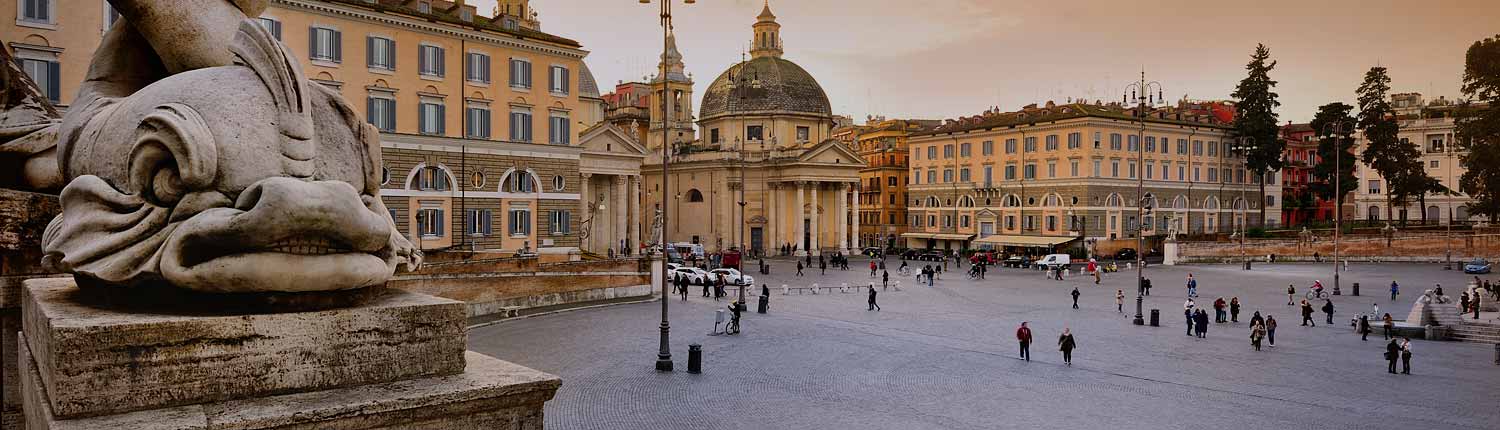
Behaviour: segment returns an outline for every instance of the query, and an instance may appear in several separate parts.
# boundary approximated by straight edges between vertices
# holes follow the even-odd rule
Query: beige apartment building
[[[1170,231],[1186,234],[1232,232],[1258,224],[1260,205],[1274,202],[1261,196],[1253,174],[1246,171],[1243,157],[1231,150],[1230,126],[1206,116],[1169,108],[1148,112],[1142,139],[1141,124],[1131,110],[1114,105],[1076,103],[1056,105],[1050,102],[1042,107],[1032,105],[1013,113],[992,110],[978,116],[952,120],[936,128],[915,133],[909,138],[910,168],[908,232],[902,235],[909,248],[961,249],[970,248],[1051,248],[1081,240],[1088,242],[1136,237],[1137,227],[1147,236],[1165,235]],[[1137,220],[1137,175],[1142,177],[1152,212]],[[1280,219],[1279,210],[1268,205],[1266,219]]]
[[[848,128],[853,134],[853,146],[867,166],[860,171],[861,177],[859,215],[860,220],[856,248],[870,247],[891,248],[905,246],[900,237],[906,232],[909,224],[907,213],[909,174],[908,165],[909,161],[908,140],[910,135],[940,125],[940,121],[922,120],[886,119],[879,117],[869,119],[866,125]]]
[[[1459,182],[1466,170],[1462,158],[1467,152],[1455,140],[1455,114],[1458,107],[1454,102],[1441,98],[1429,101],[1423,99],[1420,93],[1391,94],[1391,103],[1397,114],[1399,128],[1398,137],[1403,144],[1414,144],[1418,146],[1426,173],[1454,191],[1456,195],[1428,194],[1425,198],[1425,203],[1414,198],[1404,206],[1392,208],[1388,216],[1386,208],[1389,186],[1377,172],[1362,162],[1356,170],[1359,186],[1354,192],[1352,205],[1347,203],[1343,218],[1363,220],[1373,223],[1385,220],[1416,222],[1425,218],[1428,223],[1450,224],[1477,221],[1470,215],[1467,205],[1473,199],[1459,191]],[[1362,153],[1368,141],[1361,136],[1356,142],[1354,154]]]
[[[426,251],[446,249],[526,250],[559,255],[575,254],[579,247],[580,214],[588,209],[582,199],[580,132],[603,120],[603,101],[583,59],[587,55],[578,42],[542,32],[536,15],[525,0],[504,0],[490,17],[461,1],[413,0],[270,0],[270,7],[257,19],[295,54],[310,79],[338,91],[382,132],[384,198],[398,226]],[[101,38],[112,25],[127,25],[105,0],[26,0],[11,8],[0,8],[0,38],[56,103],[65,108],[71,101]]]

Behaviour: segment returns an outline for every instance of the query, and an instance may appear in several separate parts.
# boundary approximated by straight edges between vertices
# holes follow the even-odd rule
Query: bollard
[[[1159,309],[1151,309],[1149,322],[1150,326],[1155,327],[1160,327],[1160,316]]]
[[[783,295],[789,295],[789,287],[787,284],[783,284],[782,289],[783,287]]]
[[[701,368],[702,354],[701,345],[695,343],[689,345],[688,369],[688,373],[695,374],[701,374]]]
[[[815,283],[811,285],[811,291],[814,295],[818,294],[818,292],[819,284]]]

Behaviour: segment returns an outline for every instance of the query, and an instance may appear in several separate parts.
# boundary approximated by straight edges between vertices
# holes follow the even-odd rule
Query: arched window
[[[1219,209],[1219,202],[1216,197],[1209,196],[1211,197],[1206,198],[1204,204],[1204,209]]]
[[[940,207],[939,199],[934,196],[930,196],[927,200],[926,206],[931,207]]]
[[[1003,207],[1020,207],[1020,199],[1015,195],[1006,195],[1003,200]]]
[[[690,189],[686,195],[687,202],[694,203],[703,202],[704,200],[703,194],[697,189]]]
[[[974,207],[974,199],[969,196],[965,196],[959,200],[959,206],[971,208]]]
[[[1179,195],[1174,200],[1173,204],[1173,208],[1180,209],[1186,209],[1188,206],[1188,200],[1185,196]]]
[[[1372,221],[1376,221],[1380,220],[1380,207],[1372,205],[1368,207],[1367,212],[1367,219]]]
[[[536,192],[536,180],[529,172],[519,170],[512,173],[508,181],[507,186],[511,192],[518,193],[531,193]]]
[[[1060,206],[1062,199],[1055,194],[1049,194],[1044,198],[1043,205],[1045,207],[1053,207]]]
[[[1117,194],[1112,194],[1108,196],[1106,201],[1106,205],[1112,207],[1119,207],[1123,206],[1123,200],[1121,196]]]
[[[446,171],[439,167],[433,166],[427,166],[421,168],[417,175],[416,184],[418,190],[445,191],[451,189],[451,180]]]

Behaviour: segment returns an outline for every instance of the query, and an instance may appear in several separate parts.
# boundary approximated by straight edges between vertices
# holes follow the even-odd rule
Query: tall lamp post
[[[1144,257],[1144,226],[1145,208],[1148,197],[1144,191],[1144,151],[1144,133],[1146,126],[1145,120],[1149,114],[1147,110],[1163,100],[1161,83],[1153,81],[1147,82],[1143,70],[1137,83],[1131,83],[1123,90],[1129,92],[1121,96],[1127,106],[1132,100],[1136,105],[1134,114],[1138,120],[1139,126],[1136,147],[1137,208],[1136,227],[1137,246],[1136,251],[1137,287],[1136,312],[1132,321],[1133,325],[1145,325],[1142,308],[1144,289],[1143,263]],[[1156,94],[1151,94],[1154,88]]]
[[[669,102],[671,95],[667,61],[662,61],[660,75],[663,85],[663,90],[661,95],[663,111],[662,168],[662,223],[661,256],[663,260],[661,265],[662,299],[659,348],[655,366],[657,371],[673,372],[673,364],[669,345],[668,298],[670,294],[668,288],[667,254],[666,250],[669,214],[667,196],[668,195],[670,154],[671,145],[668,140],[670,134],[667,130],[672,118],[671,106]],[[661,25],[663,30],[663,58],[667,55],[672,24],[672,17],[671,13],[673,0],[659,0]],[[697,0],[683,0],[684,4],[694,4]],[[642,4],[649,4],[652,0],[638,0]]]
[[[1335,210],[1335,227],[1333,252],[1334,290],[1339,292],[1340,282],[1339,251],[1339,242],[1341,234],[1342,208],[1343,193],[1341,188],[1342,166],[1341,159],[1344,152],[1340,140],[1349,138],[1353,131],[1353,124],[1343,120],[1336,120],[1324,125],[1320,131],[1320,138],[1333,140],[1335,156],[1334,176]]]
[[[1248,228],[1249,206],[1246,197],[1246,184],[1241,183],[1241,201],[1246,203],[1245,213],[1242,213],[1239,235],[1239,245],[1241,257],[1247,262],[1243,267],[1244,270],[1250,270],[1249,259],[1245,252],[1245,245]],[[1258,146],[1253,137],[1247,136],[1236,137],[1235,144],[1230,148],[1245,158],[1248,164],[1248,159],[1247,155],[1252,151],[1258,150]]]

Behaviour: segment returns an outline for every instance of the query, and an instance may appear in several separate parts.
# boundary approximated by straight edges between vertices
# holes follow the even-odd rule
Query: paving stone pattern
[[[1161,308],[1163,328],[1132,326],[1134,271],[1110,274],[1099,288],[1084,276],[1049,282],[1040,272],[1012,269],[992,270],[985,281],[969,281],[955,269],[929,289],[903,277],[903,290],[880,293],[881,312],[866,311],[866,293],[781,296],[780,284],[869,284],[867,261],[857,258],[848,270],[795,278],[791,261],[774,262],[772,275],[756,277],[772,286],[771,314],[746,313],[743,335],[709,337],[714,311],[729,304],[700,297],[696,287],[687,302],[671,301],[672,346],[677,373],[653,371],[661,303],[632,304],[517,320],[470,331],[470,348],[563,377],[563,386],[546,410],[548,427],[575,429],[899,429],[1116,428],[1124,429],[1357,428],[1493,429],[1500,420],[1500,366],[1495,366],[1493,345],[1414,340],[1414,375],[1387,375],[1379,330],[1363,343],[1346,322],[1357,312],[1368,312],[1372,302],[1400,317],[1423,289],[1438,281],[1455,292],[1469,277],[1431,265],[1355,265],[1344,276],[1344,294],[1352,282],[1361,282],[1363,297],[1337,296],[1335,326],[1300,327],[1297,309],[1285,305],[1288,282],[1302,292],[1315,278],[1332,287],[1330,265],[1292,264],[1259,265],[1250,273],[1228,265],[1147,268],[1155,286],[1145,308]],[[1239,296],[1244,305],[1238,324],[1212,324],[1205,340],[1185,336],[1181,318],[1185,275],[1191,270],[1199,280],[1199,306],[1210,306],[1213,298]],[[1247,320],[1256,309],[1278,317],[1277,347],[1255,352],[1249,344]],[[1030,321],[1036,336],[1032,363],[1018,360],[1013,331],[1022,320]],[[1064,325],[1072,328],[1079,344],[1072,367],[1064,367],[1054,342]],[[686,374],[687,345],[704,344],[704,374]],[[1393,277],[1404,286],[1402,298],[1391,303],[1386,288]],[[1114,291],[1127,289],[1126,315],[1115,312]],[[1071,310],[1069,293],[1075,285],[1082,291],[1081,310]]]

